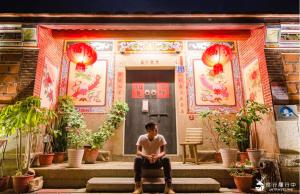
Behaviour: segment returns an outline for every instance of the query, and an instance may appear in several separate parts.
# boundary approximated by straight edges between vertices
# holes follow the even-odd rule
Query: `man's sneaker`
[[[142,194],[143,192],[142,187],[142,183],[140,182],[136,182],[135,187],[135,189],[133,193],[131,194]]]
[[[175,194],[174,189],[173,191],[172,184],[171,183],[167,183],[166,182],[165,187],[164,193],[167,194]]]

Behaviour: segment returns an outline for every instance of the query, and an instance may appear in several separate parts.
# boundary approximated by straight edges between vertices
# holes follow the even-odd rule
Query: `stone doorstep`
[[[88,180],[86,188],[86,192],[132,192],[134,189],[134,183],[132,178],[114,178],[109,177],[105,178],[92,178]],[[196,192],[218,192],[220,188],[220,184],[215,180],[211,178],[173,178],[173,187],[176,192],[186,192],[191,193]],[[148,178],[143,180],[143,190],[146,192],[163,192],[164,188],[164,178],[154,178],[150,179]]]

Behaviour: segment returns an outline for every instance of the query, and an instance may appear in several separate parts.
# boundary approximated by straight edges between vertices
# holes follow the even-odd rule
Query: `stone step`
[[[134,183],[133,178],[125,178],[105,177],[98,178],[100,177],[96,177],[88,180],[86,187],[86,192],[132,192],[134,189]],[[193,193],[208,192],[218,192],[220,188],[220,183],[215,180],[211,178],[173,178],[173,187],[175,192]],[[143,192],[163,192],[165,184],[163,178],[154,178],[152,179],[148,178],[143,180]]]
[[[43,176],[44,180],[44,188],[80,188],[85,187],[88,180],[94,177],[114,177],[118,178],[127,177],[134,177],[133,166],[133,162],[100,162],[95,164],[85,164],[80,168],[68,168],[66,163],[62,164],[54,164],[50,166],[46,167],[40,167],[34,168],[37,175],[39,176]],[[216,180],[220,183],[222,187],[226,187],[230,188],[234,186],[233,178],[228,174],[228,169],[224,168],[221,164],[211,163],[202,164],[198,165],[192,164],[184,164],[177,162],[172,162],[172,178],[211,178]],[[143,170],[143,177],[163,177],[163,173],[162,170],[149,170]]]

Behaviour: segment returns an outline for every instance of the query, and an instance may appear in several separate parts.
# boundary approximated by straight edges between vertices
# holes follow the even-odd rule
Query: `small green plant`
[[[53,138],[54,138],[53,143],[53,150],[56,152],[65,152],[68,146],[68,141],[70,147],[78,147],[82,143],[74,143],[81,139],[81,137],[76,137],[78,133],[82,133],[82,129],[86,128],[86,124],[82,115],[80,112],[76,110],[75,106],[71,97],[67,96],[60,96],[58,102],[58,118],[56,121],[54,129]],[[73,132],[76,132],[76,134],[69,134]],[[84,134],[84,138],[86,138],[86,134]]]
[[[86,129],[78,128],[72,128],[68,129],[68,137],[67,135],[68,141],[68,147],[71,148],[78,149],[83,148],[84,144],[86,144],[87,140],[88,140],[87,133]]]
[[[245,151],[248,147],[252,148],[253,147],[251,141],[251,134],[253,131],[252,132],[251,127],[254,123],[254,129],[256,133],[256,122],[258,122],[262,120],[262,115],[267,113],[271,110],[270,109],[267,105],[259,103],[254,101],[248,100],[245,105],[239,111],[236,115],[236,122],[238,127],[237,132],[238,132],[236,136],[237,143],[239,147],[240,151]],[[257,138],[255,147],[257,148]]]
[[[65,127],[64,122],[61,121],[61,118],[60,118],[55,122],[54,126],[53,135],[53,139],[52,146],[53,152],[65,152],[67,148],[67,134],[66,125]]]
[[[258,173],[258,171],[257,170],[252,168],[251,165],[251,163],[248,159],[245,163],[238,162],[234,165],[232,166],[230,166],[229,171],[228,169],[230,175],[233,176],[252,176]]]
[[[234,120],[230,120],[226,118],[221,117],[217,117],[215,121],[215,126],[214,130],[218,133],[220,140],[228,146],[229,149],[235,142],[235,136],[236,130],[237,128],[236,123]]]
[[[96,132],[92,133],[89,137],[89,143],[92,147],[93,148],[103,148],[104,143],[114,134],[115,129],[117,129],[122,121],[125,119],[126,113],[127,113],[129,109],[127,103],[123,102],[116,102],[112,107],[108,115],[108,117]]]
[[[61,118],[62,125],[66,127],[75,128],[85,128],[86,126],[86,124],[82,115],[79,111],[76,110],[75,106],[71,97],[67,96],[62,96],[64,97],[59,97],[58,104],[58,112],[59,118]]]

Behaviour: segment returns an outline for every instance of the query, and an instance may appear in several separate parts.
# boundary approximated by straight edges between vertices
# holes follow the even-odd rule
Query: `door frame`
[[[175,128],[176,136],[176,154],[170,154],[166,153],[170,156],[179,156],[179,139],[178,134],[179,134],[178,130],[178,126],[177,109],[177,94],[176,96],[177,90],[177,81],[176,70],[175,66],[167,66],[151,67],[139,66],[136,66],[132,67],[125,67],[125,102],[126,100],[126,96],[127,92],[126,85],[127,78],[126,73],[127,70],[173,70],[174,72],[174,89],[175,97],[174,95],[175,105],[175,118],[176,130]],[[122,147],[123,147],[122,151],[122,155],[125,156],[135,156],[135,154],[125,154],[125,132],[125,123],[124,121],[123,130],[123,140]],[[136,139],[135,141],[137,141]]]

